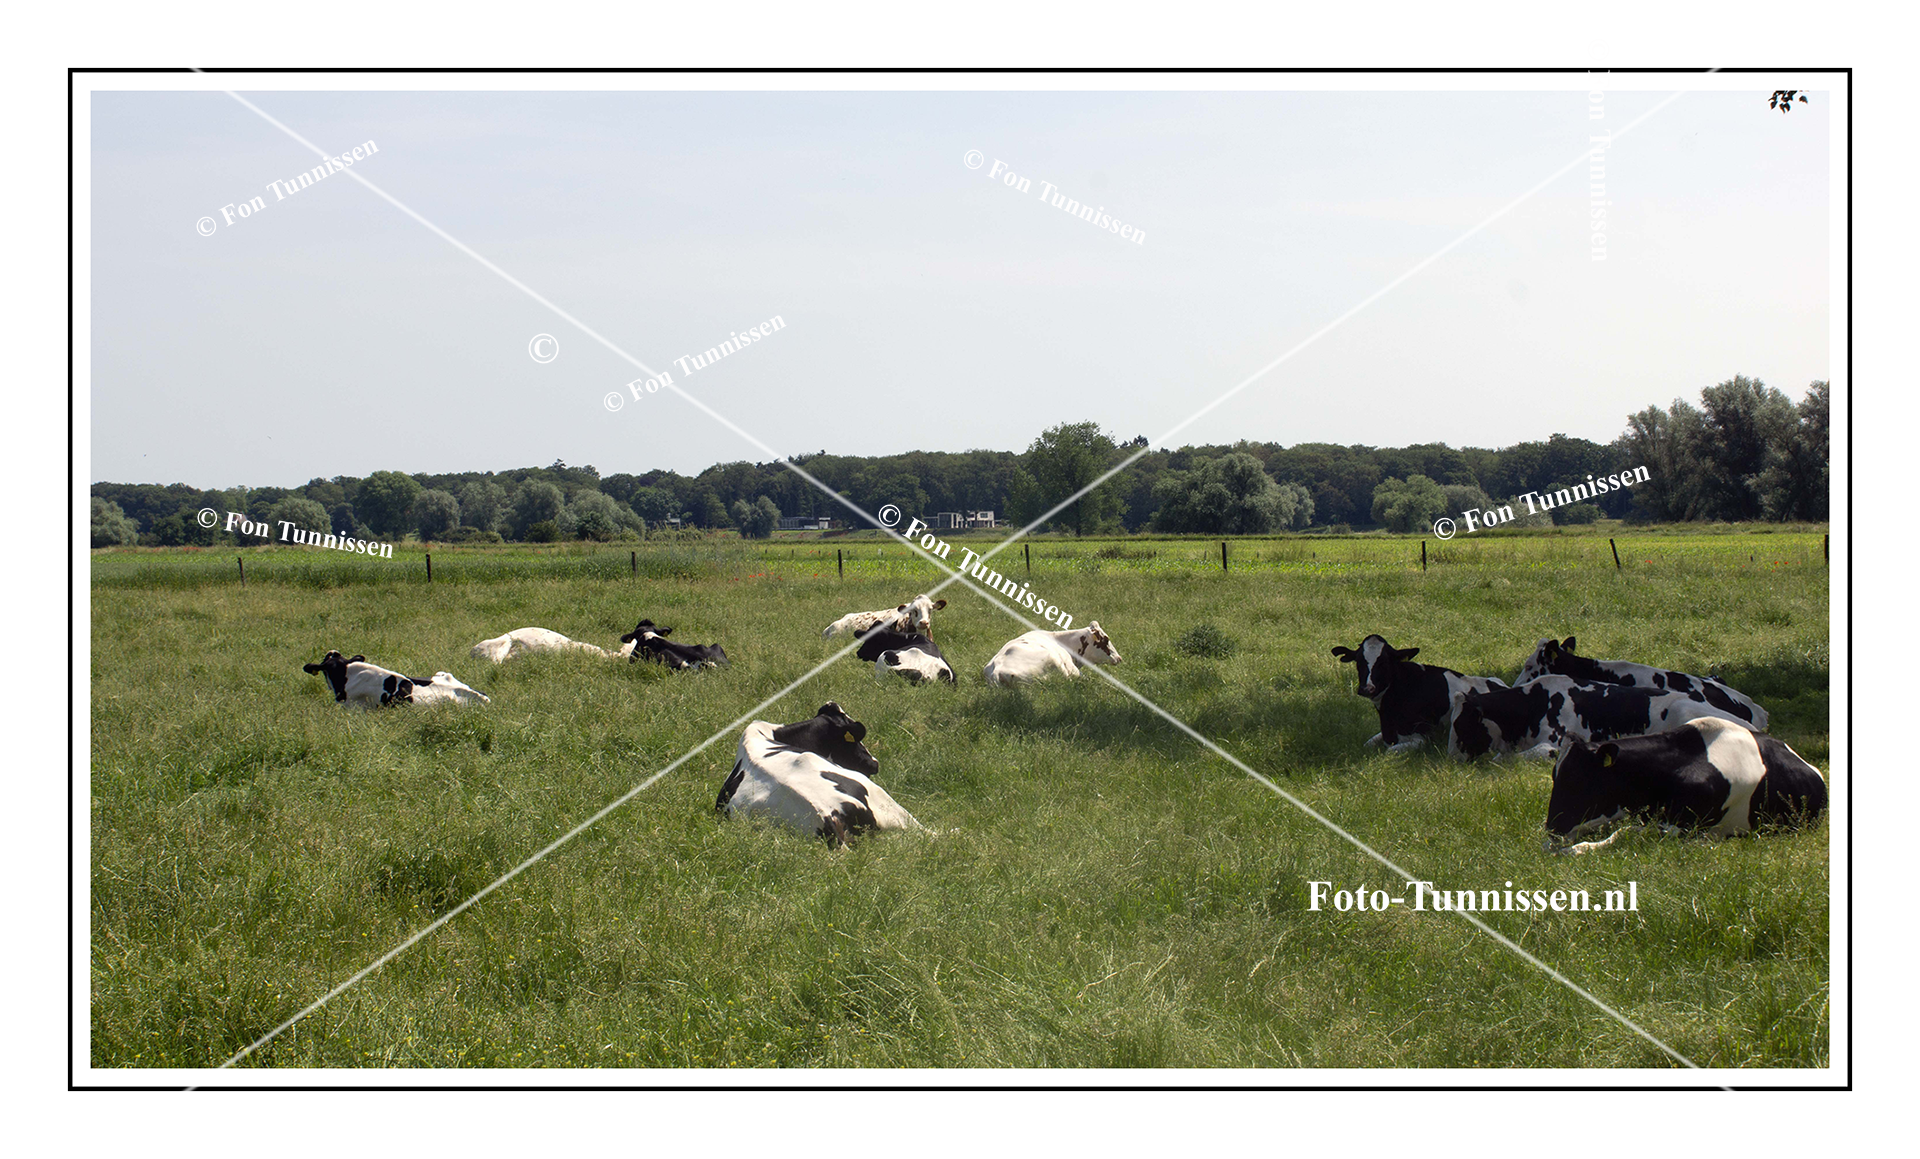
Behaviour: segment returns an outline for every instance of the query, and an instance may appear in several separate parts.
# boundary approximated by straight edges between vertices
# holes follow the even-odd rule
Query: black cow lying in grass
[[[1515,684],[1523,684],[1545,675],[1565,676],[1585,685],[1606,684],[1687,693],[1705,701],[1729,716],[1751,724],[1756,730],[1765,731],[1769,714],[1750,698],[1718,680],[1621,660],[1597,660],[1575,654],[1576,637],[1568,636],[1562,643],[1551,639],[1541,640],[1522,668]]]
[[[1754,733],[1739,722],[1710,718],[1694,720],[1667,733],[1612,741],[1571,743],[1556,764],[1545,826],[1552,837],[1567,841],[1597,826],[1632,816],[1727,837],[1744,833],[1765,822],[1792,823],[1816,819],[1828,805],[1828,790],[1821,773],[1780,740]],[[1604,841],[1571,846],[1576,853],[1605,847],[1628,830],[1622,829]]]
[[[673,670],[695,669],[708,666],[726,666],[730,662],[719,643],[704,645],[682,645],[664,639],[674,630],[670,627],[656,627],[650,619],[642,619],[634,630],[620,638],[623,644],[632,644],[629,660],[635,662],[643,658],[662,664]]]
[[[867,729],[831,701],[822,706],[813,718],[784,726],[758,720],[747,727],[739,744],[736,763],[716,799],[715,810],[722,813],[767,814],[802,831],[843,845],[849,836],[873,829],[923,829],[921,825],[872,779],[878,772],[878,763],[862,742]]]
[[[411,678],[366,662],[363,654],[346,659],[339,651],[328,651],[321,662],[303,665],[307,674],[324,674],[334,693],[336,702],[370,707],[402,703],[425,705],[444,703],[490,703],[489,698],[465,685],[447,672],[438,672],[430,679]]]
[[[860,660],[873,662],[876,679],[883,679],[890,673],[916,683],[942,680],[950,684],[957,683],[953,670],[941,651],[930,637],[919,633],[908,634],[877,627],[864,636],[857,655]]]
[[[1369,746],[1385,743],[1392,752],[1418,747],[1429,737],[1443,742],[1457,693],[1472,691],[1481,692],[1507,687],[1498,678],[1466,676],[1450,669],[1410,662],[1420,649],[1395,649],[1378,634],[1367,636],[1356,650],[1335,645],[1331,654],[1358,667],[1357,693],[1372,700],[1379,718],[1380,732],[1366,742]]]

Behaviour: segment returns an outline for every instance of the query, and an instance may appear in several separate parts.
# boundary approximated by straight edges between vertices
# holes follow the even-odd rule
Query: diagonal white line
[[[248,1055],[579,834],[723,736],[860,646],[857,640],[753,708],[402,943],[220,1065],[224,1069]],[[1595,150],[1589,149],[1351,308],[1163,434],[1161,443],[1220,405],[1503,216],[1591,156]],[[950,574],[927,593],[931,595],[958,581],[1031,630],[1040,627],[893,530],[752,435],[669,381],[667,386],[688,403],[763,451],[818,489]],[[1099,675],[1324,826],[1406,880],[1413,878],[1403,869],[1103,669],[1093,666]],[[653,377],[657,372],[349,168],[343,172],[627,362]],[[1467,911],[1452,911],[1677,1061],[1697,1070],[1696,1064]],[[1001,552],[1148,452],[1143,447],[978,558],[979,563]],[[235,92],[220,90],[323,158],[329,155]],[[1610,136],[1608,146],[1685,93],[1676,92]]]

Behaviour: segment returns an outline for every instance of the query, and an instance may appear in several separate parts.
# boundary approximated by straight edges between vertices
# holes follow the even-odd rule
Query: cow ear
[[[309,674],[316,674],[322,671],[321,665],[316,663],[306,663],[304,667],[305,672]]]
[[[663,637],[670,636],[673,630],[671,627],[657,627],[653,629],[655,634]]]
[[[947,605],[947,601],[943,598],[934,602],[933,606],[934,610],[939,610],[944,609]]]
[[[1575,645],[1576,637],[1570,636],[1565,639],[1561,646],[1566,651],[1571,653],[1575,651]]]
[[[1618,745],[1608,742],[1599,746],[1597,751],[1601,759],[1601,766],[1606,767],[1612,767],[1619,752]]]
[[[1332,654],[1337,657],[1343,662],[1350,663],[1355,662],[1355,653],[1351,650],[1343,646],[1334,646],[1331,650]]]
[[[1396,659],[1404,661],[1410,660],[1417,655],[1420,649],[1417,647],[1408,649],[1398,649],[1393,652]]]
[[[348,663],[365,662],[365,656],[361,654],[356,654],[347,661]]]

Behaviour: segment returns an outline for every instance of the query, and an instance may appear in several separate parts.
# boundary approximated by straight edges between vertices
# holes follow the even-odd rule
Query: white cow
[[[526,627],[476,644],[470,651],[471,656],[499,663],[511,658],[533,652],[579,650],[610,658],[627,657],[634,645],[630,643],[624,644],[618,653],[611,653],[595,645],[571,639],[557,632],[537,627]]]
[[[878,763],[861,742],[866,726],[852,719],[834,702],[827,702],[811,719],[782,726],[759,720],[746,727],[738,747],[736,763],[715,801],[717,813],[767,814],[810,835],[825,837],[837,845],[864,830],[925,830],[921,824],[870,778],[878,774]]]
[[[490,698],[467,686],[448,672],[438,672],[429,680],[411,678],[365,661],[364,655],[345,658],[337,651],[329,651],[321,662],[305,664],[306,673],[325,675],[339,703],[370,707],[409,702],[416,705],[490,703]]]
[[[823,639],[830,639],[839,634],[850,632],[856,636],[862,636],[877,626],[883,626],[899,633],[929,635],[932,612],[945,608],[946,599],[934,600],[928,595],[923,594],[894,608],[868,612],[851,613],[836,620],[823,631]]]
[[[991,684],[1040,679],[1053,672],[1077,677],[1079,668],[1088,663],[1118,663],[1122,658],[1096,620],[1083,628],[1060,631],[1033,630],[1005,644],[985,667],[986,681]]]

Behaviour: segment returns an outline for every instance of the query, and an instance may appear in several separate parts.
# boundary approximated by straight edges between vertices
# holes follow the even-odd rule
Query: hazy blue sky
[[[782,452],[1023,449],[1044,426],[1093,418],[1121,438],[1159,434],[1560,166],[1601,129],[1622,127],[1666,94],[1607,92],[1602,121],[1590,121],[1586,93],[327,93],[246,93],[292,129],[332,152],[375,139],[366,177],[655,368],[777,314],[787,328],[681,383]],[[654,395],[609,414],[601,399],[639,373],[344,175],[277,202],[266,183],[313,167],[313,155],[220,93],[99,93],[93,99],[93,479],[293,486],[317,475],[498,469],[563,460],[613,473],[765,456],[670,395]],[[1501,445],[1558,432],[1610,441],[1631,412],[1743,372],[1796,396],[1829,373],[1828,116],[1819,100],[1782,117],[1757,93],[1688,93],[1621,140],[1607,155],[1607,261],[1590,260],[1587,170],[1578,168],[1174,440]],[[1138,247],[1041,202],[1041,180],[1148,232]],[[194,221],[257,194],[267,209],[202,237]],[[987,177],[996,157],[1035,183],[1024,195]],[[541,331],[560,339],[559,360],[537,365],[526,346]]]

